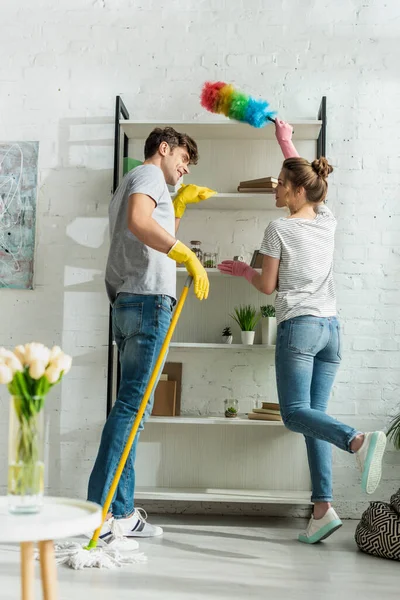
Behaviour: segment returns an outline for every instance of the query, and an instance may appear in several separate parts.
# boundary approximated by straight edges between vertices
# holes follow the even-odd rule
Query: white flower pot
[[[276,317],[265,317],[261,319],[262,323],[262,344],[271,345],[276,345],[277,327]]]
[[[222,342],[225,344],[232,344],[233,338],[232,334],[231,336],[222,336]]]
[[[241,338],[242,344],[247,345],[252,345],[254,344],[254,340],[255,332],[253,331],[241,331]]]

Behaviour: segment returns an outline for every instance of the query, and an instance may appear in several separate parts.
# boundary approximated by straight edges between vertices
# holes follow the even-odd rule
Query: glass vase
[[[44,485],[44,413],[43,409],[44,398],[35,396],[29,397],[11,396],[10,401],[8,474],[8,508],[11,513],[39,513],[43,505]]]
[[[236,418],[238,415],[239,406],[238,405],[238,401],[235,399],[226,399],[224,402],[224,413],[226,418]]]

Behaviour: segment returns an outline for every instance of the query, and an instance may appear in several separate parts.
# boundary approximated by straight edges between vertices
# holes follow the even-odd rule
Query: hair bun
[[[314,160],[311,165],[313,170],[317,175],[318,176],[324,179],[326,179],[330,173],[332,173],[333,169],[334,168],[330,165],[325,157],[321,157],[321,158]]]

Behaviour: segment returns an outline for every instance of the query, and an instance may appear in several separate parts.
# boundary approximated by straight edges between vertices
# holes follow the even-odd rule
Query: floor
[[[151,521],[164,525],[165,533],[162,538],[141,541],[141,550],[149,557],[146,564],[132,566],[112,571],[93,569],[82,571],[74,571],[65,567],[59,567],[60,600],[108,600],[189,599],[246,599],[251,598],[277,600],[335,600],[339,598],[388,599],[399,597],[400,567],[398,562],[371,557],[358,552],[353,539],[356,521],[346,522],[343,527],[330,538],[317,546],[304,546],[296,541],[296,533],[306,523],[302,520],[272,519],[167,516],[155,518]],[[17,546],[0,546],[0,600],[16,600],[19,596],[19,555]],[[41,598],[39,577],[37,572],[36,599]]]

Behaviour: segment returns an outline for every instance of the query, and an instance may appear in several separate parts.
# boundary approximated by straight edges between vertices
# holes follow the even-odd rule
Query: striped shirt
[[[336,220],[329,208],[321,204],[316,210],[316,218],[312,220],[297,218],[282,218],[272,221],[266,229],[260,252],[265,255],[280,259],[277,291],[275,303],[277,323],[303,315],[310,315],[320,317],[336,316],[336,301],[333,277],[333,266],[334,238],[336,226]]]

